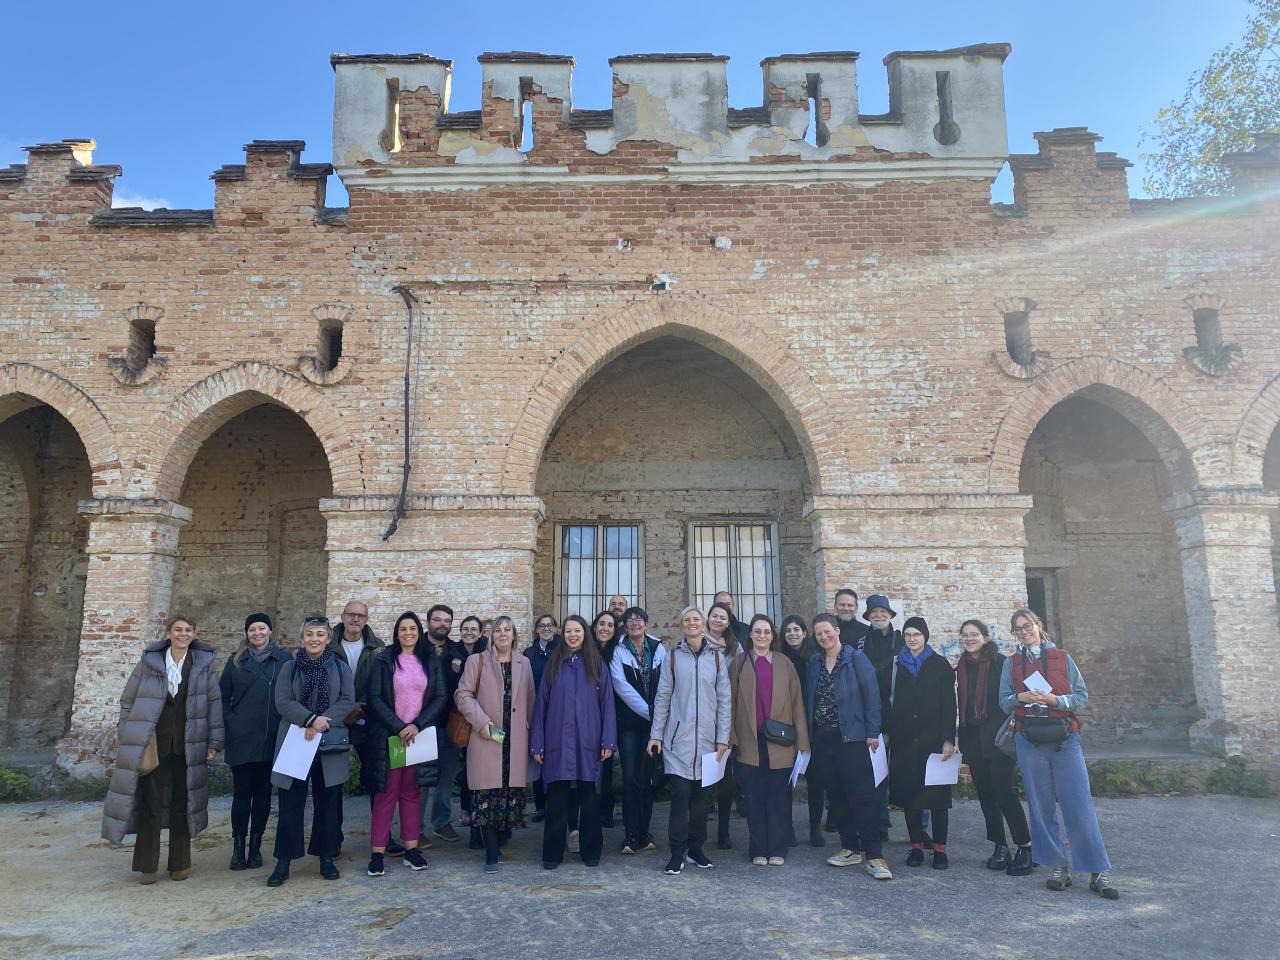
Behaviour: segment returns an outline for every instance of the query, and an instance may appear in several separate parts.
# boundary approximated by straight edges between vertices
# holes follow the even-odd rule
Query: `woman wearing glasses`
[[[1053,644],[1038,615],[1025,607],[1012,613],[1011,627],[1019,646],[1003,665],[1000,687],[1001,710],[1014,716],[1016,753],[1028,801],[1033,859],[1036,863],[1053,868],[1045,886],[1059,892],[1073,885],[1056,813],[1060,809],[1070,848],[1073,867],[1091,872],[1090,889],[1107,900],[1118,899],[1119,893],[1109,877],[1110,864],[1097,820],[1079,734],[1082,724],[1078,715],[1088,702],[1088,693],[1083,678],[1071,656]]]
[[[647,632],[648,615],[640,606],[632,606],[624,611],[624,635],[614,637],[607,657],[615,696],[619,755],[622,768],[622,810],[624,835],[620,851],[624,856],[657,848],[650,830],[653,803],[662,777],[661,763],[646,752],[654,703],[658,688],[658,679],[667,655],[666,649],[659,638]]]
[[[338,836],[343,788],[349,773],[347,731],[343,721],[355,707],[354,676],[347,663],[330,649],[331,627],[325,617],[309,617],[304,620],[299,651],[281,670],[276,683],[276,708],[281,717],[275,751],[277,758],[291,727],[301,727],[308,742],[321,739],[306,777],[295,779],[281,773],[273,774],[272,783],[279,788],[279,810],[274,854],[278,863],[266,883],[278,887],[288,880],[291,862],[308,854],[318,856],[321,875],[328,880],[338,880],[340,873],[334,862],[339,843]],[[313,820],[310,842],[303,851],[305,809],[309,786],[313,805]]]

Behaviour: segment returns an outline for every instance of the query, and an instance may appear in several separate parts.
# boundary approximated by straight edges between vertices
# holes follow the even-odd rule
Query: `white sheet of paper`
[[[797,783],[798,779],[807,769],[812,754],[808,751],[798,751],[789,780],[790,785],[794,787]]]
[[[310,742],[305,737],[306,729],[295,725],[290,725],[272,768],[273,773],[281,773],[294,779],[305,779],[309,772],[320,743],[321,735],[317,734]]]
[[[871,760],[874,777],[874,783],[877,788],[888,776],[888,752],[887,737],[881,735],[879,748],[871,753]]]
[[[927,760],[925,775],[925,786],[958,784],[959,771],[962,761],[962,756],[957,750],[949,760],[944,761],[941,753],[930,754]]]
[[[434,761],[438,759],[438,749],[437,732],[435,727],[428,727],[420,732],[406,749],[406,766]]]
[[[1052,693],[1052,687],[1042,675],[1039,671],[1034,671],[1024,679],[1024,684],[1029,691],[1044,693]]]
[[[726,752],[723,761],[717,761],[716,752],[710,752],[702,755],[702,766],[701,783],[703,787],[711,786],[717,783],[724,777],[731,754],[731,752]]]

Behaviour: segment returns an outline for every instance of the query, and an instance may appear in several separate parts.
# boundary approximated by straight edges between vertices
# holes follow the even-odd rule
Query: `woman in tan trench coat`
[[[160,829],[169,827],[168,871],[173,880],[183,880],[191,873],[190,840],[208,826],[208,762],[223,748],[224,736],[221,693],[214,667],[215,650],[195,637],[195,626],[187,617],[173,616],[166,625],[165,638],[148,646],[128,679],[120,701],[119,751],[104,805],[102,838],[118,845],[128,833],[137,833],[132,865],[145,885],[157,880]],[[148,750],[154,736],[155,751]]]
[[[455,704],[472,728],[466,756],[468,784],[472,792],[472,824],[481,830],[486,850],[485,872],[496,873],[502,847],[514,828],[523,826],[529,755],[529,732],[535,695],[531,662],[517,650],[516,627],[509,616],[496,618],[488,649],[468,657],[455,696]]]

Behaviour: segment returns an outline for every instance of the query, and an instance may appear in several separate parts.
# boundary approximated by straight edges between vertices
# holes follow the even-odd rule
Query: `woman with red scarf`
[[[1005,659],[989,636],[989,630],[983,622],[970,619],[961,624],[960,637],[964,652],[957,664],[957,692],[959,716],[959,747],[971,774],[985,820],[987,838],[996,846],[986,865],[990,870],[1005,870],[1009,876],[1023,876],[1032,872],[1031,841],[1026,817],[1016,793],[1014,760],[995,746],[995,737],[1006,717],[999,705],[1000,680]],[[1006,821],[1017,852],[1011,856],[1004,829]]]

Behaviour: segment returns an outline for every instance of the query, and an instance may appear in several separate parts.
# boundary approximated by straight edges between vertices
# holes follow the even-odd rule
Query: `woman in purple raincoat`
[[[542,766],[542,778],[546,793],[546,818],[544,824],[543,865],[546,870],[558,868],[565,854],[570,795],[576,786],[580,801],[580,855],[586,866],[598,866],[603,844],[599,792],[602,763],[616,751],[616,720],[612,684],[597,644],[588,641],[589,629],[582,616],[568,616],[562,626],[562,641],[549,657],[537,693],[530,739],[530,753]]]

